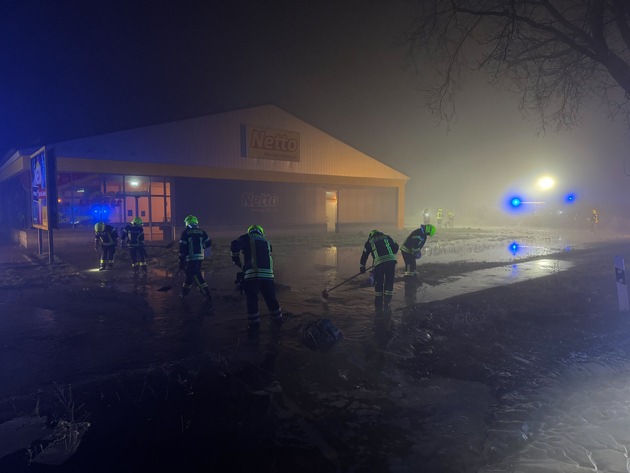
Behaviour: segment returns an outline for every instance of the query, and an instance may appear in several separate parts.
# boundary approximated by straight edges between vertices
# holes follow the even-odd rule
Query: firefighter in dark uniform
[[[102,271],[106,269],[113,270],[114,261],[114,257],[118,241],[118,234],[116,229],[110,225],[103,222],[97,222],[94,227],[95,232],[94,245],[94,249],[97,250],[100,244],[102,252],[101,257],[99,271]]]
[[[144,244],[144,238],[143,223],[141,218],[136,216],[132,221],[125,226],[121,233],[121,244],[129,248],[131,264],[134,274],[137,274],[140,269],[146,274],[147,273],[146,252]]]
[[[249,227],[246,233],[231,242],[232,262],[244,271],[243,286],[247,301],[248,331],[256,333],[260,324],[260,316],[258,308],[258,293],[262,294],[272,321],[278,323],[282,321],[282,311],[276,297],[271,243],[264,238],[265,233],[263,228],[259,225],[254,224]],[[241,253],[243,254],[243,262],[240,258]]]
[[[374,304],[377,311],[389,307],[393,294],[393,285],[395,272],[396,256],[400,246],[389,236],[377,230],[372,230],[369,234],[368,238],[364,245],[362,254],[360,260],[360,272],[363,274],[366,270],[366,263],[370,255],[372,256],[374,265],[373,271],[375,296]]]
[[[405,281],[411,282],[417,278],[416,262],[421,256],[421,251],[427,240],[427,237],[435,235],[436,230],[436,226],[429,224],[425,225],[420,225],[420,227],[414,230],[409,234],[400,248],[405,265],[404,277]]]
[[[210,305],[212,302],[210,291],[201,271],[201,267],[204,259],[204,250],[211,247],[212,243],[206,232],[198,227],[198,219],[192,215],[188,215],[184,220],[186,228],[181,235],[179,243],[179,269],[184,271],[186,277],[179,296],[182,300],[190,291],[194,283]]]

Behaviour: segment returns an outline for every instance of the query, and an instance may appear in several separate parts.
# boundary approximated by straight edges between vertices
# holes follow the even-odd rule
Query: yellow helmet
[[[131,223],[134,225],[141,226],[143,223],[142,219],[139,217],[137,216],[133,218]]]
[[[189,226],[198,225],[198,218],[192,215],[189,215],[184,219],[185,225]]]
[[[247,230],[247,233],[256,232],[260,234],[262,236],[264,236],[264,232],[265,233],[263,228],[261,225],[253,224],[254,225],[250,225]]]
[[[94,229],[96,233],[101,232],[105,229],[105,225],[104,222],[99,222],[95,224]]]
[[[436,232],[436,228],[434,225],[430,224],[426,224],[425,227],[425,234],[429,236],[434,236]]]

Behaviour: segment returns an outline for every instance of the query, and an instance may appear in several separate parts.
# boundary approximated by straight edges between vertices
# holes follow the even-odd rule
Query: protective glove
[[[233,264],[237,266],[242,269],[242,264],[239,257],[237,256],[233,256],[232,258]]]
[[[415,255],[415,259],[418,260],[421,258],[421,252],[417,252]]]
[[[360,268],[360,273],[363,274],[366,272],[366,268],[365,265],[361,265]]]

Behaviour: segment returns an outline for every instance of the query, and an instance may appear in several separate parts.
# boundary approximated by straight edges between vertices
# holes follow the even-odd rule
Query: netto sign
[[[277,208],[279,204],[279,197],[275,194],[270,194],[266,193],[256,194],[250,192],[248,193],[243,193],[241,197],[241,203],[242,207],[248,208],[259,209],[270,209]]]
[[[256,127],[248,125],[241,125],[241,156],[249,158],[267,159],[300,162],[300,137],[299,133],[285,130],[280,130]]]

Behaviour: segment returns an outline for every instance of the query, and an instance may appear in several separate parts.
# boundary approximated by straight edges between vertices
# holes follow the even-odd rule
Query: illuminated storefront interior
[[[91,173],[59,172],[57,177],[58,193],[58,213],[60,227],[92,226],[95,222],[102,221],[116,225],[123,225],[138,215],[145,223],[145,231],[149,237],[161,239],[163,230],[171,225],[171,184],[168,178],[161,177],[95,174]]]

